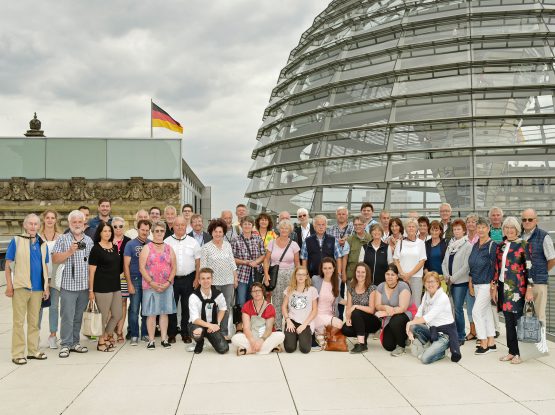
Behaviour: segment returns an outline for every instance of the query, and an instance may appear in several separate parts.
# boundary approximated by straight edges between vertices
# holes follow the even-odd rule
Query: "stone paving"
[[[474,344],[469,341],[463,348],[463,359],[457,364],[446,359],[425,367],[409,354],[396,358],[384,351],[377,340],[369,340],[369,351],[361,356],[346,353],[319,352],[236,357],[234,347],[227,355],[221,356],[208,348],[200,356],[186,351],[185,344],[178,342],[169,350],[163,350],[157,341],[157,350],[147,351],[143,342],[137,348],[126,344],[111,353],[103,353],[95,351],[95,343],[83,340],[90,350],[86,355],[73,354],[67,359],[57,358],[57,351],[46,349],[47,323],[42,325],[41,346],[48,356],[46,361],[31,361],[25,366],[14,366],[10,356],[11,334],[11,303],[1,291],[0,306],[0,414],[102,414],[217,414],[221,413],[292,414],[342,414],[443,414],[447,413],[524,414],[555,414],[555,343],[548,343],[553,354],[541,357],[532,345],[523,346],[523,364],[517,366],[499,362],[498,358],[507,348],[501,344],[499,352],[483,356],[473,356]],[[499,343],[505,343],[502,335]]]

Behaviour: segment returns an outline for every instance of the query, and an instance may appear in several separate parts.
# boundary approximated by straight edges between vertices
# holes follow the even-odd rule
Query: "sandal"
[[[247,351],[245,348],[238,348],[236,352],[237,352],[237,356],[239,356],[246,355]]]
[[[511,364],[521,364],[522,362],[522,361],[519,355],[515,355],[511,361]]]
[[[81,353],[86,353],[88,352],[88,348],[85,346],[79,345],[81,344],[76,344],[76,345],[70,348],[71,353],[72,352]]]
[[[466,341],[469,341],[477,339],[477,337],[474,333],[470,333],[465,337]]]
[[[114,351],[113,348],[109,347],[107,343],[98,343],[97,346],[97,351],[104,352],[112,352]]]
[[[47,355],[43,352],[39,352],[39,353],[35,355],[31,355],[27,356],[27,359],[32,360],[45,360],[47,359]]]
[[[67,347],[62,347],[59,353],[59,357],[61,358],[65,358],[69,357],[70,353],[70,349]]]
[[[512,361],[512,360],[516,357],[510,354],[508,354],[506,355],[501,357],[498,359],[502,362]]]
[[[21,357],[17,358],[12,359],[12,362],[17,365],[22,365],[27,364],[27,360],[25,358]]]
[[[125,342],[125,338],[124,337],[123,332],[119,332],[121,333],[116,333],[117,335],[117,343],[121,344]]]

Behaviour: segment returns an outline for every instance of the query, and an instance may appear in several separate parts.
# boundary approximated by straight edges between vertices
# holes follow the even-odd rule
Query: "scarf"
[[[457,240],[453,239],[451,240],[447,249],[447,255],[457,254],[456,253],[464,244],[468,242],[468,239],[466,235],[461,238]]]

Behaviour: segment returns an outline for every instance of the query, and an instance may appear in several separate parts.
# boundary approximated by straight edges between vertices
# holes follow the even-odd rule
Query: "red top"
[[[257,315],[257,313],[255,309],[253,300],[251,299],[244,304],[242,308],[242,313],[245,313],[252,317],[253,316]],[[276,317],[276,314],[274,306],[272,304],[268,304],[261,316],[263,319],[274,318]],[[276,331],[274,326],[272,331]]]

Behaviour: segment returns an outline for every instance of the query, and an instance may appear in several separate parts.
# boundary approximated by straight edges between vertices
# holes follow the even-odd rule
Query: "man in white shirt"
[[[131,239],[136,239],[139,235],[138,228],[137,230],[137,225],[140,220],[150,220],[148,212],[144,209],[140,209],[136,214],[135,217],[134,228],[130,229],[125,232],[125,236],[129,237]],[[149,234],[148,238],[152,240],[152,235],[150,231],[149,230]]]
[[[304,208],[299,208],[297,212],[298,225],[296,226],[294,231],[296,235],[296,242],[301,246],[304,241],[307,237],[316,233],[314,227],[310,222],[310,218],[308,210]]]
[[[174,234],[165,239],[165,243],[171,246],[175,253],[177,270],[173,286],[175,302],[177,307],[181,299],[181,332],[182,340],[186,343],[191,343],[191,338],[188,331],[187,326],[189,319],[188,299],[194,290],[193,286],[200,266],[201,249],[197,241],[192,237],[186,234],[186,222],[182,215],[176,217],[174,224]],[[169,320],[168,335],[170,343],[175,343],[177,332],[177,313],[169,315]]]
[[[200,287],[192,293],[189,299],[189,308],[190,322],[189,329],[196,343],[194,350],[195,354],[203,353],[204,339],[206,337],[218,354],[224,354],[229,350],[229,346],[220,329],[221,323],[227,310],[227,306],[223,294],[212,285],[213,270],[209,268],[201,268],[199,271],[199,281]]]
[[[386,242],[390,235],[389,228],[389,222],[391,218],[391,217],[390,213],[386,210],[382,210],[380,213],[379,217],[379,221],[383,230],[383,232],[382,241]]]

